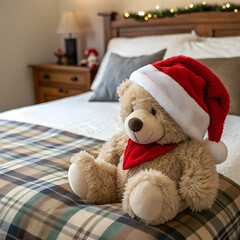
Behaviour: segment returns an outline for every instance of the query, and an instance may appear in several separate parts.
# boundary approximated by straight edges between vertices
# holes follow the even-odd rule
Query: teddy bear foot
[[[69,183],[73,191],[87,203],[96,204],[101,204],[108,203],[116,201],[116,185],[115,187],[116,166],[110,164],[106,162],[99,160],[95,160],[94,157],[85,151],[81,151],[81,152],[74,155],[71,160],[72,164],[69,169],[68,174]]]
[[[141,219],[144,219],[150,222],[155,220],[156,219],[160,216],[162,211],[163,197],[160,188],[148,181],[144,181],[140,183],[133,189],[133,190],[130,196],[130,206],[132,210],[137,217]],[[152,207],[155,206],[157,207]]]
[[[69,168],[68,175],[69,183],[74,193],[84,200],[86,200],[86,198],[88,190],[88,185],[85,177],[81,170],[81,165],[77,164],[77,162],[74,162]]]
[[[123,199],[123,209],[132,217],[138,218],[143,222],[147,224],[154,225],[158,225],[163,223],[172,219],[176,216],[180,209],[180,197],[178,194],[175,183],[171,179],[159,172],[152,170],[147,170],[141,172],[129,179],[126,185],[125,191]]]
[[[88,165],[92,165],[94,161],[94,158],[88,153],[84,151],[74,154],[71,160],[72,163],[70,167],[69,166],[68,175],[69,183],[74,193],[84,200],[86,200],[88,191],[88,184],[86,178],[86,172],[84,175],[84,169],[86,164]]]

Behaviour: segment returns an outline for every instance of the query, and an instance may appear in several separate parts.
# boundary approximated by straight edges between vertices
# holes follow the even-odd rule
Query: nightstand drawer
[[[87,67],[73,66],[62,65],[50,64],[42,64],[38,65],[29,65],[33,69],[34,85],[36,103],[40,103],[44,102],[58,99],[74,95],[83,93],[89,91],[92,82],[97,72],[97,68],[91,69]]]
[[[47,71],[43,71],[38,73],[39,80],[40,82],[49,83],[64,83],[78,85],[86,85],[86,83],[89,79],[90,82],[90,79],[88,77],[88,73],[82,72],[84,73],[68,73],[62,72],[64,73],[58,72]]]
[[[61,88],[62,87],[56,88],[44,87],[40,87],[39,90],[40,100],[41,102],[45,102],[60,99],[66,97],[75,95],[83,93],[85,91],[79,91],[71,89]]]

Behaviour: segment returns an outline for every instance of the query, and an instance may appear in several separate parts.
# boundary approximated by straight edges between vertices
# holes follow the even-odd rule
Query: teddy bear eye
[[[156,115],[156,111],[153,107],[151,111],[152,115],[156,116],[154,115]]]
[[[134,109],[132,109],[131,112],[134,112]]]

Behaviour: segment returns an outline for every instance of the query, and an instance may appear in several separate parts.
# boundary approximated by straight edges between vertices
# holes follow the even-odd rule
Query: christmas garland
[[[137,13],[124,12],[124,17],[127,18],[132,18],[136,20],[142,21],[146,21],[152,18],[158,18],[171,17],[182,14],[198,12],[208,12],[212,11],[219,12],[232,12],[239,13],[240,11],[240,5],[231,3],[227,3],[222,5],[216,5],[218,4],[213,5],[207,4],[205,0],[201,3],[197,4],[189,4],[189,6],[185,6],[185,8],[179,8],[175,9],[171,8],[172,9],[166,9],[162,11],[156,10],[151,10],[146,12],[142,11],[140,11]],[[158,7],[159,9],[159,6],[155,6]]]

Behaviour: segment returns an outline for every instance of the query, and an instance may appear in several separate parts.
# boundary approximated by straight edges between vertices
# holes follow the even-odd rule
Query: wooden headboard
[[[109,12],[107,13],[99,13],[98,15],[103,16],[104,30],[104,39],[105,49],[110,39],[116,37],[131,37],[151,35],[158,35],[178,33],[188,33],[195,30],[198,35],[203,36],[213,37],[228,36],[235,36],[240,35],[240,14],[232,12],[203,12],[183,14],[178,16],[173,17],[169,17],[158,19],[151,19],[147,21],[137,21],[133,19],[126,19],[122,17],[117,18],[117,12]]]

